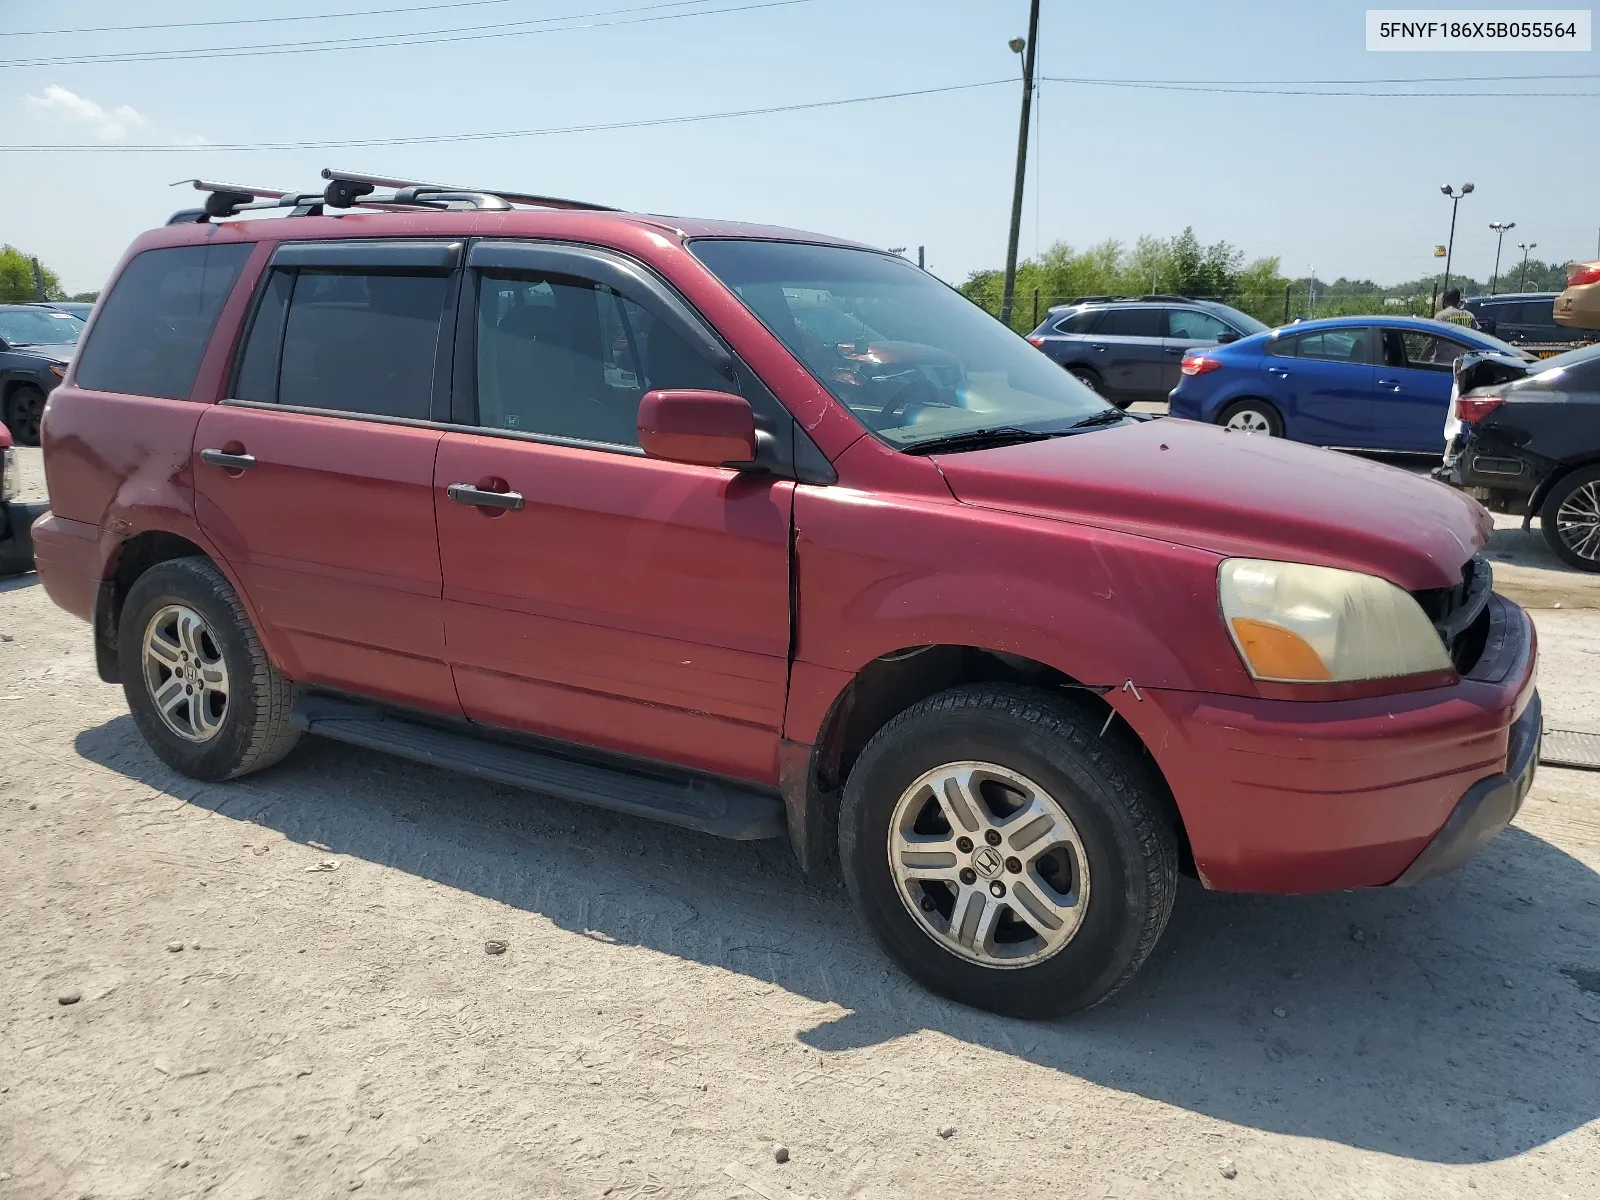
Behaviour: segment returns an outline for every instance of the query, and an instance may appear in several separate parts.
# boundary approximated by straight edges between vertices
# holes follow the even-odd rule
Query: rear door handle
[[[1376,381],[1379,386],[1390,387],[1398,391],[1402,386],[1401,380],[1392,379],[1385,379],[1381,378]]]
[[[207,448],[200,452],[201,462],[233,471],[242,471],[252,469],[256,464],[256,459],[251,455],[242,453],[236,454],[227,453],[219,449]]]
[[[502,509],[515,511],[524,508],[524,497],[518,492],[498,492],[481,489],[473,485],[461,483],[447,485],[446,491],[448,498],[457,503],[474,507]]]
[[[1165,347],[1165,353],[1173,355],[1181,355],[1187,353],[1187,348],[1183,347]]]
[[[1281,378],[1287,378],[1290,373],[1287,369],[1276,367],[1268,367],[1267,372]]]

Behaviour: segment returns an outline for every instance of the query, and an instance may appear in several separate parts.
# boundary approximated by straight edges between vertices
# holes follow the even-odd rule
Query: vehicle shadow
[[[38,575],[31,572],[8,577],[0,578],[0,594],[15,591],[25,590],[38,584]]]
[[[1513,828],[1455,875],[1409,891],[1376,891],[1301,898],[1214,895],[1186,883],[1163,945],[1133,985],[1101,1009],[1052,1022],[1023,1022],[977,1012],[929,995],[894,970],[856,923],[837,880],[806,880],[783,842],[733,844],[309,738],[272,771],[227,784],[203,785],[176,775],[155,759],[125,715],[79,734],[75,747],[85,758],[211,812],[539,914],[565,929],[737,971],[845,1011],[797,1035],[820,1052],[843,1051],[930,1030],[1070,1075],[1241,1125],[1435,1162],[1480,1163],[1522,1154],[1600,1118],[1599,1000],[1568,978],[1600,979],[1600,875],[1547,842]]]

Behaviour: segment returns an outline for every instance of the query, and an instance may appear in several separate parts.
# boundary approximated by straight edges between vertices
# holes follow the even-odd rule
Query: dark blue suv
[[[1045,320],[1027,337],[1030,342],[1110,402],[1123,409],[1138,401],[1164,402],[1178,382],[1184,353],[1236,340],[1269,329],[1265,324],[1225,304],[1176,296],[1149,296],[1141,298],[1087,297],[1051,308]]]

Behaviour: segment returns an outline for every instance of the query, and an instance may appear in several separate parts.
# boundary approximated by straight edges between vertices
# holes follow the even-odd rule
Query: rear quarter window
[[[75,380],[78,386],[92,390],[185,400],[190,395],[198,368],[225,302],[254,244],[236,243],[145,250],[130,261],[103,302],[91,335],[78,353]]]

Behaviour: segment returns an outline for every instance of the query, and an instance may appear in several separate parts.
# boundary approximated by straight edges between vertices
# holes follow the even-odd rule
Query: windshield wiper
[[[1110,408],[1078,421],[1068,428],[1073,429],[1080,429],[1120,422],[1127,416],[1121,409]]]
[[[1059,432],[1044,432],[1013,426],[996,426],[950,434],[915,443],[904,447],[907,453],[976,449],[1043,440],[1061,435]]]

